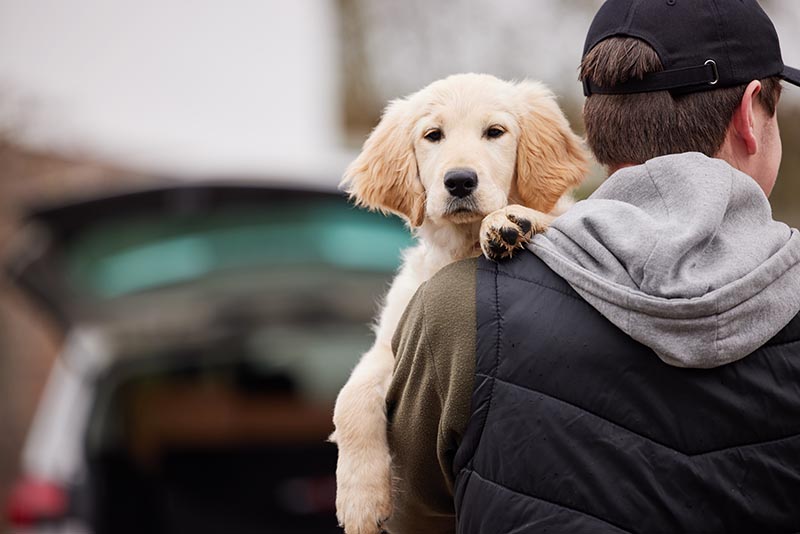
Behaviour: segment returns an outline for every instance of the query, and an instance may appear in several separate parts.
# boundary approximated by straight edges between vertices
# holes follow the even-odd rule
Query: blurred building
[[[585,31],[602,0],[502,1],[469,0],[427,1],[303,0],[282,3],[247,0],[230,4],[219,0],[121,1],[111,3],[95,0],[66,4],[53,0],[0,0],[0,71],[0,120],[29,146],[82,155],[160,174],[215,175],[332,175],[326,179],[332,184],[390,99],[406,95],[436,79],[458,72],[486,72],[508,79],[536,78],[555,89],[576,129],[581,130],[580,112],[582,94],[576,77]],[[800,4],[783,0],[762,0],[780,32],[786,63],[800,65]],[[800,96],[787,92],[787,105],[800,106]]]

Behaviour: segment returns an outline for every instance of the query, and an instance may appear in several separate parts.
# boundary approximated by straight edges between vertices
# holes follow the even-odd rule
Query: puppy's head
[[[406,98],[392,102],[384,113],[382,120],[367,140],[361,153],[346,171],[343,184],[359,205],[401,215],[414,226],[420,226],[426,217],[435,220],[447,220],[456,224],[477,221],[489,213],[508,204],[510,196],[514,201],[545,212],[550,211],[562,193],[578,184],[585,171],[586,158],[579,139],[572,133],[552,94],[541,85],[530,82],[512,84],[488,75],[462,74],[441,80]]]

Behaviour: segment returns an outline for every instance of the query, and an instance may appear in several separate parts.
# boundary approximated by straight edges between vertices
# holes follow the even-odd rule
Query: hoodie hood
[[[528,247],[605,317],[631,337],[653,349],[664,362],[675,366],[709,368],[736,361],[756,350],[783,328],[800,310],[800,233],[773,219],[768,199],[753,179],[724,162],[695,152],[654,158],[643,165],[622,169],[609,178],[590,198],[577,204],[554,222],[546,234],[536,235]]]

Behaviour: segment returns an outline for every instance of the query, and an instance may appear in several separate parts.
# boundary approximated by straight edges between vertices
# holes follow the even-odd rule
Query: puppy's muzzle
[[[444,180],[445,189],[453,196],[459,198],[464,198],[472,194],[478,185],[478,176],[474,170],[462,168],[449,170],[445,175]]]

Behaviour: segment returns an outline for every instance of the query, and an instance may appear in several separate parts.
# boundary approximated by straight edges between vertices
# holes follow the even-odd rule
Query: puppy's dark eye
[[[443,137],[441,130],[435,129],[431,130],[424,135],[424,138],[429,141],[434,143],[440,141]]]
[[[492,138],[492,139],[501,137],[506,132],[502,129],[497,127],[490,127],[490,128],[486,130],[486,135],[488,138]]]

